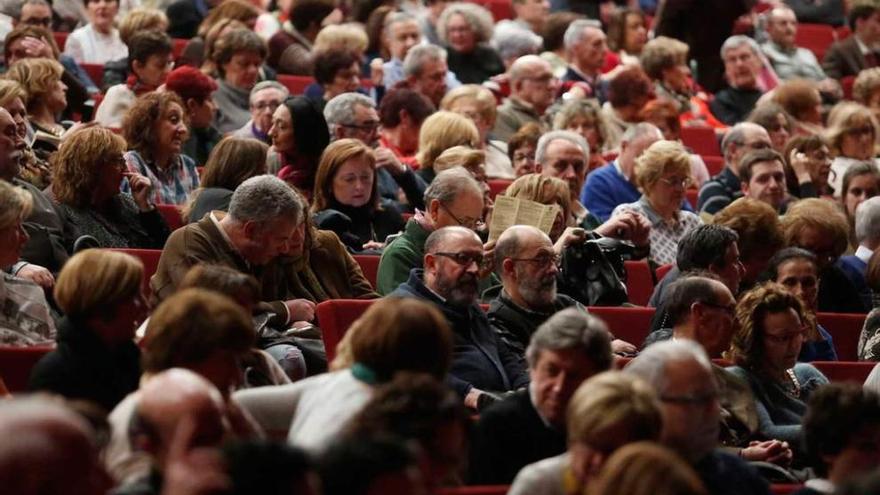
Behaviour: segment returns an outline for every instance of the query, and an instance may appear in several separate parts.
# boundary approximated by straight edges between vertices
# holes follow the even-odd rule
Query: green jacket
[[[431,232],[426,230],[414,219],[410,219],[406,224],[404,232],[385,248],[381,257],[378,270],[376,288],[377,292],[383,296],[392,292],[402,283],[407,281],[411,268],[423,268],[424,245]]]

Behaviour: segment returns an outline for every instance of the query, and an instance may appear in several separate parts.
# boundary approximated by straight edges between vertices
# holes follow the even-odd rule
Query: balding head
[[[767,16],[767,30],[771,40],[776,43],[785,48],[790,48],[795,46],[795,38],[797,31],[797,19],[794,11],[789,6],[780,6],[771,9]]]
[[[438,229],[429,236],[425,243],[424,270],[424,281],[426,286],[447,300],[448,303],[457,306],[467,306],[477,302],[479,273],[483,260],[483,248],[480,239],[471,229],[455,226]]]
[[[502,279],[504,290],[511,300],[520,306],[536,311],[550,308],[556,299],[556,280],[558,272],[557,261],[552,242],[548,236],[537,228],[529,226],[518,225],[511,227],[504,231],[497,241],[494,255],[497,272]]]
[[[768,149],[772,148],[772,143],[766,129],[760,125],[750,122],[742,122],[730,128],[725,135],[721,144],[727,168],[728,167],[738,178],[739,174],[739,163],[741,159],[747,152],[760,149]]]
[[[532,106],[537,114],[542,115],[554,100],[558,85],[558,81],[554,77],[551,65],[547,61],[536,55],[526,55],[517,59],[511,66],[509,71],[511,83],[511,96]]]

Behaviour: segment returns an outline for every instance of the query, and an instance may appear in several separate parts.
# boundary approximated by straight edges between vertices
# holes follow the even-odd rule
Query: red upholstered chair
[[[858,361],[857,350],[858,340],[863,326],[866,315],[862,314],[824,313],[817,313],[818,322],[831,334],[839,361]]]
[[[833,42],[836,41],[836,34],[833,27],[829,25],[823,24],[799,23],[797,29],[795,40],[795,44],[800,47],[806,48],[813,52],[819,61],[823,60],[824,54]]]
[[[488,181],[490,191],[489,193],[491,198],[494,199],[498,195],[504,192],[507,188],[513,181],[506,179],[493,179]]]
[[[481,486],[475,485],[473,486],[465,486],[453,488],[446,488],[440,489],[435,492],[436,495],[505,495],[508,491],[510,487],[507,485],[489,485]]]
[[[176,38],[172,40],[172,56],[174,60],[177,60],[182,54],[186,46],[190,39],[176,39]]]
[[[866,379],[877,363],[873,362],[815,361],[810,363],[820,370],[830,381],[835,382],[851,381],[863,384]]]
[[[630,303],[643,306],[647,305],[654,288],[653,277],[648,263],[644,261],[626,261],[625,266],[627,277],[626,285]]]
[[[150,291],[149,283],[151,278],[157,270],[159,261],[163,250],[141,249],[119,249],[111,249],[114,251],[122,252],[133,256],[141,260],[144,266],[144,277],[142,285],[145,294],[149,301]]]
[[[791,494],[803,488],[803,485],[799,484],[770,484],[770,492],[774,495],[786,495]]]
[[[13,393],[26,390],[30,372],[37,362],[45,355],[53,349],[53,347],[44,346],[38,347],[20,347],[0,346],[0,375],[8,390]]]
[[[599,317],[607,324],[609,329],[616,338],[624,340],[637,346],[640,346],[649,333],[651,320],[655,312],[654,308],[612,307],[600,307],[592,306],[588,308],[590,313]]]
[[[277,75],[277,81],[287,87],[291,94],[292,95],[302,95],[304,92],[306,87],[315,82],[314,78],[310,76]]]
[[[70,33],[64,32],[53,32],[53,36],[55,40],[56,44],[61,52],[63,52],[66,44],[66,40],[69,34]]]
[[[367,279],[374,288],[376,287],[377,274],[379,263],[381,256],[377,255],[353,255],[354,258],[360,266],[366,279]]]
[[[706,127],[682,127],[680,136],[684,145],[691,148],[693,152],[702,156],[708,155],[713,156],[721,156],[722,154],[718,140],[713,129]]]
[[[184,221],[181,214],[181,211],[178,205],[166,204],[157,204],[156,206],[168,225],[171,231],[173,231],[185,225]]]
[[[657,282],[663,279],[663,277],[676,265],[672,264],[665,264],[657,268],[655,274],[656,272]]]
[[[316,306],[316,318],[321,329],[328,362],[334,360],[337,345],[353,322],[361,316],[373,302],[373,300],[336,299],[324,301]]]
[[[724,160],[723,156],[707,155],[700,155],[706,165],[708,171],[710,176],[714,176],[718,174],[723,170],[724,166]]]
[[[846,76],[841,79],[840,82],[843,93],[845,99],[849,100],[853,100],[853,88],[856,77],[854,76]]]
[[[90,64],[82,63],[81,66],[98,88],[101,88],[103,84],[103,76],[104,68],[103,64]],[[97,109],[97,102],[96,107]]]

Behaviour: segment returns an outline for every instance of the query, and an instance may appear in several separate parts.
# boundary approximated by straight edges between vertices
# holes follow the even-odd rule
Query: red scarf
[[[154,91],[158,88],[158,86],[148,85],[139,80],[136,75],[133,73],[127,77],[126,84],[135,94],[136,96],[140,96],[146,93]]]

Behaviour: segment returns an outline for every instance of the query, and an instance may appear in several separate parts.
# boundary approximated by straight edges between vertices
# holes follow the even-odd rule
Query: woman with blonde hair
[[[479,132],[472,121],[456,113],[445,111],[440,111],[431,115],[423,122],[419,135],[419,144],[416,158],[420,167],[417,173],[429,184],[437,174],[433,169],[434,160],[445,150],[454,146],[466,146],[476,149],[480,148]]]
[[[570,224],[567,219],[571,218],[571,201],[568,184],[563,180],[538,174],[527,174],[514,181],[502,194],[509,197],[537,202],[546,205],[556,205],[561,209],[548,235],[555,244],[562,239],[563,233]]]
[[[405,222],[395,207],[381,205],[377,187],[375,164],[375,156],[372,150],[357,139],[341,139],[332,143],[325,149],[317,170],[311,209],[316,227],[334,231],[348,248],[355,252],[367,250],[380,250],[384,247],[386,238],[401,231]]]
[[[674,264],[676,260],[678,242],[691,230],[703,224],[699,216],[691,212],[682,210],[686,189],[692,184],[690,154],[677,142],[661,140],[651,145],[636,160],[635,179],[643,193],[638,202],[616,206],[611,217],[627,211],[634,212],[644,216],[651,222],[650,238],[650,259],[658,264]]]
[[[24,156],[20,163],[21,167],[18,176],[38,189],[42,190],[49,186],[53,177],[47,160],[41,158],[36,155],[29,143],[28,135],[27,110],[25,104],[27,97],[25,90],[18,82],[8,79],[0,79],[0,106],[7,110],[14,120],[18,134],[25,141]]]
[[[312,51],[316,53],[329,50],[340,50],[352,53],[359,62],[363,63],[364,54],[369,43],[367,35],[364,29],[361,25],[354,23],[346,23],[342,24],[332,24],[324,27],[318,34],[315,40]]]
[[[658,444],[651,442],[637,442],[621,448],[610,457],[588,495],[709,495],[699,477],[687,463],[672,451]]]
[[[137,389],[141,373],[140,352],[133,339],[138,325],[147,317],[148,307],[142,291],[143,265],[137,258],[120,252],[94,249],[89,249],[72,256],[59,275],[54,291],[55,300],[65,316],[60,323],[57,340],[58,347],[39,361],[32,372],[29,383],[29,390],[53,392],[69,399],[89,400],[110,411],[127,395]]]
[[[66,247],[70,251],[87,241],[89,246],[127,248],[161,249],[170,232],[162,216],[150,200],[152,187],[149,179],[141,175],[128,171],[123,154],[125,150],[125,140],[108,129],[97,127],[89,127],[75,132],[63,142],[51,160],[55,176],[52,187],[52,194],[66,224],[64,234]],[[120,184],[124,178],[128,179],[130,194],[120,192]]]
[[[67,107],[67,87],[61,80],[64,70],[62,65],[54,60],[46,58],[26,58],[18,61],[10,67],[6,74],[6,78],[20,84],[27,94],[25,103],[28,114],[28,120],[36,134],[44,134],[43,139],[39,136],[34,139],[44,144],[45,148],[51,152],[56,150],[59,142],[66,129],[57,121],[56,116]]]
[[[568,451],[564,454],[537,462],[524,467],[515,478],[508,495],[519,495],[539,493],[550,495],[587,492],[596,481],[605,461],[610,454],[627,444],[643,440],[659,441],[663,421],[657,396],[649,385],[637,377],[618,371],[606,371],[591,378],[580,385],[570,401],[566,415],[568,444]]]
[[[443,98],[440,105],[441,110],[450,111],[467,117],[475,124],[479,132],[481,146],[478,148],[485,152],[486,175],[490,178],[505,179],[515,179],[514,169],[508,156],[507,143],[498,140],[490,139],[490,133],[494,127],[497,115],[496,99],[490,90],[474,84],[460,86],[449,91]]]
[[[833,107],[827,118],[827,130],[825,136],[835,157],[832,163],[832,171],[830,179],[830,183],[835,192],[835,197],[839,197],[843,175],[850,166],[860,162],[869,162],[880,165],[876,157],[877,153],[878,121],[869,108],[854,102],[841,102]]]
[[[201,175],[199,188],[193,191],[189,201],[181,213],[190,223],[199,221],[209,212],[215,210],[227,211],[234,190],[248,178],[267,173],[266,159],[268,151],[268,145],[254,139],[246,138],[226,137],[212,150]]]

